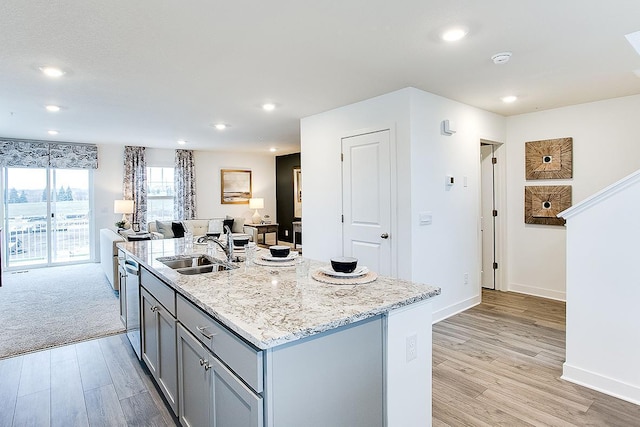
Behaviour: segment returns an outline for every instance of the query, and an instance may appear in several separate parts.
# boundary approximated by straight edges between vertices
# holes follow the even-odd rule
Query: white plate
[[[327,275],[334,277],[347,278],[351,278],[363,276],[369,272],[368,268],[365,266],[361,266],[356,268],[353,272],[349,273],[338,272],[334,271],[331,267],[322,267],[318,270]]]
[[[275,257],[270,255],[261,255],[261,259],[268,261],[290,261],[298,257],[298,252],[290,252],[288,256],[284,257]]]

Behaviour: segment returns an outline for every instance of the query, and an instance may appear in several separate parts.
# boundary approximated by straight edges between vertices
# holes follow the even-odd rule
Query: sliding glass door
[[[5,257],[8,269],[29,266],[42,266],[91,260],[91,217],[90,210],[91,188],[90,183],[91,171],[86,169],[50,169],[6,167],[4,176],[5,238]]]

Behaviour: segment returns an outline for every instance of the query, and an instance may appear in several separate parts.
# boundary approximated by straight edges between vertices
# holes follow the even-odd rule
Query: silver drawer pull
[[[209,360],[206,360],[201,358],[199,361],[200,365],[204,367],[205,371],[208,371],[211,367],[208,361]]]
[[[205,326],[197,326],[196,328],[202,335],[208,339],[212,339],[215,335],[216,334],[210,333],[210,334],[206,332],[207,327]]]
[[[155,313],[156,312],[160,309],[158,307],[154,305],[155,306],[151,306],[150,309],[151,311]]]

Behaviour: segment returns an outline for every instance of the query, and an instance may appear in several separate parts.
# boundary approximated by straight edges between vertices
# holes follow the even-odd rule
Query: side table
[[[278,245],[278,229],[279,223],[273,223],[271,224],[245,224],[245,226],[250,227],[256,229],[258,235],[262,234],[262,245],[266,246],[266,233],[275,233],[275,244]],[[255,242],[258,243],[260,242]]]

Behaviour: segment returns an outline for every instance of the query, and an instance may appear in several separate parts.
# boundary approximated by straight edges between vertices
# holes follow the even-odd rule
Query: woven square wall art
[[[572,201],[572,186],[525,186],[525,205],[524,209],[525,213],[524,217],[525,223],[530,224],[557,225],[565,225],[565,219],[557,217],[557,214],[571,207]]]
[[[564,138],[525,142],[525,156],[526,180],[545,179],[567,179],[572,178],[572,145],[573,141],[571,137]]]

